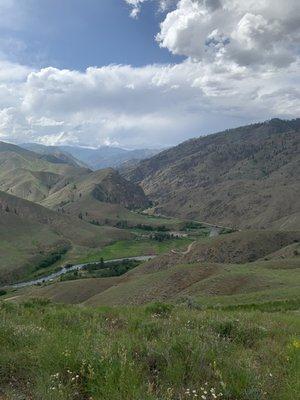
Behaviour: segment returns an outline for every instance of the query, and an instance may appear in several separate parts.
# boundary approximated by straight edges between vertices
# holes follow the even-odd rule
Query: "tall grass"
[[[4,302],[0,303],[0,394],[8,399],[71,400],[179,400],[194,399],[211,400],[215,399],[238,400],[295,400],[299,394],[299,341],[296,336],[300,323],[295,313],[273,313],[224,311],[208,310],[204,311],[192,310],[160,304],[155,304],[142,308],[113,308],[91,309],[72,306],[49,305],[46,301],[31,301],[20,305]]]

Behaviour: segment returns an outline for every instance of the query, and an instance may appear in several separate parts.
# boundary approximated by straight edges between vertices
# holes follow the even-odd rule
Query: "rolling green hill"
[[[141,185],[145,192],[155,203],[157,213],[187,218],[229,226],[258,229],[264,228],[287,229],[298,229],[300,222],[300,185],[299,181],[300,167],[300,119],[289,121],[275,119],[270,121],[229,130],[219,133],[190,140],[141,162],[137,166],[123,171],[125,177]]]

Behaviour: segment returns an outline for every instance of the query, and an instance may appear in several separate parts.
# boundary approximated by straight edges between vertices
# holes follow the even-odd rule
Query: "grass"
[[[89,251],[83,256],[76,261],[80,262],[90,262],[99,261],[102,257],[105,260],[138,256],[145,255],[154,255],[161,254],[168,251],[172,249],[177,249],[184,248],[190,244],[193,240],[190,238],[179,238],[177,239],[173,239],[167,240],[163,242],[159,242],[155,240],[143,239],[140,240],[136,239],[132,240],[118,241],[112,244],[105,247],[100,251]]]
[[[0,302],[0,395],[4,399],[83,400],[184,400],[192,399],[257,400],[289,400],[299,398],[299,345],[300,323],[299,314],[294,312],[272,313],[206,310],[201,311],[158,304],[136,308],[108,308],[94,309],[72,306],[58,306],[39,301],[33,301],[22,304]]]
[[[139,266],[126,275],[126,279],[121,280],[118,285],[96,295],[87,300],[87,304],[96,306],[103,305],[141,304],[158,300],[163,301],[167,300],[179,304],[187,304],[191,302],[195,306],[200,308],[271,302],[281,300],[299,299],[300,275],[299,260],[283,260],[280,264],[283,269],[278,269],[277,260],[248,263],[243,265],[233,264],[211,264],[207,263],[181,264],[165,267],[163,263],[158,264],[159,260],[155,259]],[[287,264],[291,267],[286,268]]]

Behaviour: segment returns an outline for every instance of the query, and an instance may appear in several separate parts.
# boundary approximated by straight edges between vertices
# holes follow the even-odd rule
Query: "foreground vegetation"
[[[287,400],[296,399],[299,393],[299,360],[300,342],[296,335],[300,333],[300,320],[297,312],[265,313],[258,311],[241,312],[237,311],[193,310],[160,304],[154,304],[138,308],[107,308],[95,309],[53,305],[42,301],[33,300],[22,304],[2,302],[0,306],[1,323],[0,328],[0,393],[3,399],[84,400],[175,400],[196,399],[211,400],[216,399],[239,400]]]

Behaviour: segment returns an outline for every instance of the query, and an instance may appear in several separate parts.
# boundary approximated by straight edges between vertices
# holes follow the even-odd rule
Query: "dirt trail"
[[[195,242],[190,243],[188,246],[186,251],[182,252],[178,251],[174,249],[173,249],[170,251],[174,254],[181,255],[185,255],[189,254],[192,249],[193,245],[198,241],[193,241]]]

